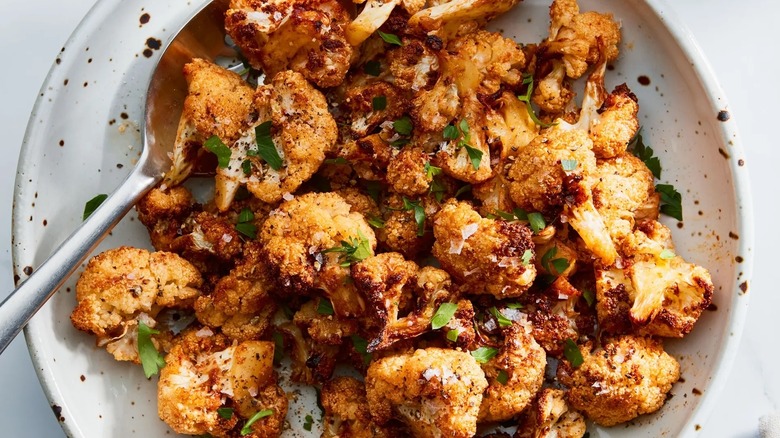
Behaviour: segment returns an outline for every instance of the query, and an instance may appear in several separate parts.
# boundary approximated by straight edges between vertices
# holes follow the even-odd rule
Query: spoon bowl
[[[96,247],[102,239],[147,192],[160,182],[171,165],[169,154],[172,149],[184,100],[187,93],[187,86],[182,74],[183,65],[196,57],[212,60],[235,57],[236,53],[225,43],[224,14],[228,7],[228,0],[216,0],[206,4],[184,22],[181,28],[167,44],[150,78],[146,97],[142,151],[137,163],[131,172],[122,182],[82,224],[0,304],[0,354],[6,348],[33,316]]]

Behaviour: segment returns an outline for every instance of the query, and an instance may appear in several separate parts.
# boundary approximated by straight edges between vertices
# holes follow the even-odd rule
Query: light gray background
[[[758,417],[777,409],[780,396],[780,355],[776,336],[780,333],[780,294],[773,280],[780,244],[780,234],[773,225],[780,216],[777,176],[780,158],[777,112],[780,104],[780,52],[778,48],[777,20],[780,16],[780,2],[769,0],[676,0],[668,7],[680,15],[692,32],[712,65],[730,102],[729,109],[739,126],[750,172],[755,207],[756,245],[754,276],[750,289],[750,310],[738,356],[725,390],[721,395],[710,420],[702,427],[702,437],[757,437]],[[55,57],[72,31],[93,4],[95,0],[39,0],[35,2],[16,0],[0,0],[0,53],[4,64],[0,71],[0,134],[3,156],[0,163],[0,228],[0,299],[13,287],[10,256],[11,212],[16,163],[27,120],[40,87]],[[0,437],[60,437],[64,436],[40,387],[23,338],[19,336],[0,358]]]

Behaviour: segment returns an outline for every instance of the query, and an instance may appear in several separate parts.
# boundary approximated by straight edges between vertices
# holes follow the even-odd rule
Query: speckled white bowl
[[[692,435],[705,420],[729,372],[746,310],[753,241],[751,206],[744,156],[725,98],[689,32],[669,15],[661,0],[625,2],[582,1],[583,10],[610,7],[623,24],[624,39],[621,56],[607,76],[609,88],[625,81],[639,98],[641,122],[647,143],[655,149],[664,166],[663,181],[673,183],[683,195],[685,222],[668,221],[681,255],[710,269],[716,288],[713,311],[705,312],[692,334],[681,341],[668,341],[668,350],[681,361],[683,380],[672,389],[673,396],[659,413],[638,419],[629,426],[610,429],[591,428],[591,436],[667,436]],[[147,80],[159,54],[158,46],[204,2],[123,0],[97,3],[64,46],[47,78],[30,119],[19,162],[13,219],[13,260],[18,281],[34,268],[79,224],[84,203],[98,193],[113,190],[134,164],[142,145],[139,129]],[[92,338],[73,329],[67,317],[74,306],[74,276],[27,326],[26,337],[40,378],[66,432],[73,437],[161,436],[171,431],[156,417],[156,384],[145,379],[139,367],[114,361],[106,352],[96,349]],[[548,1],[527,0],[492,26],[521,41],[539,41],[546,33]],[[146,231],[130,213],[97,250],[128,244],[149,247]],[[315,406],[293,409],[288,416],[294,428],[300,428],[301,417]],[[287,432],[288,436],[312,435],[300,429]],[[639,76],[649,78],[649,85],[640,85]]]

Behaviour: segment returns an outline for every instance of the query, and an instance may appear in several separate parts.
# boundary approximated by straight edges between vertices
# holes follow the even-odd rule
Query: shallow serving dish
[[[663,1],[603,2],[581,0],[582,10],[601,10],[607,6],[624,24],[621,56],[607,76],[608,89],[625,81],[638,97],[644,137],[664,164],[663,181],[673,183],[683,195],[684,222],[663,219],[673,230],[679,254],[710,269],[716,289],[712,311],[706,311],[691,334],[681,341],[667,341],[667,349],[681,362],[683,379],[672,388],[673,396],[658,414],[640,417],[628,427],[589,428],[593,437],[692,435],[703,424],[729,372],[746,312],[746,294],[752,259],[752,213],[744,155],[725,98],[689,32],[665,12]],[[163,43],[203,2],[125,0],[121,2],[98,2],[72,35],[53,65],[31,115],[18,166],[13,217],[13,255],[16,280],[21,281],[80,223],[84,203],[96,194],[111,191],[131,169],[141,150],[140,128],[147,81]],[[68,317],[75,304],[75,275],[32,320],[25,333],[42,384],[67,434],[74,437],[159,436],[171,432],[156,414],[156,384],[145,379],[140,367],[114,361],[109,354],[94,347],[94,339],[73,329]],[[491,26],[522,42],[539,41],[546,33],[548,0],[527,0]],[[131,212],[100,245],[98,251],[126,244],[150,248],[146,231]],[[291,408],[288,417],[295,430],[308,410]],[[288,430],[286,436],[311,436],[312,432]]]

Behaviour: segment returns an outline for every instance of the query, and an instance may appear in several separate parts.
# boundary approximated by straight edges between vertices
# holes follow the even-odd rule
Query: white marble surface
[[[780,334],[780,299],[771,276],[775,268],[772,248],[780,245],[780,235],[772,225],[780,211],[777,192],[770,178],[777,170],[778,153],[770,141],[778,135],[772,131],[777,124],[775,111],[780,101],[780,59],[775,26],[780,15],[780,3],[772,0],[676,0],[669,7],[687,23],[713,67],[730,101],[729,110],[739,125],[751,175],[757,232],[754,277],[750,285],[750,309],[738,356],[724,391],[720,396],[710,420],[702,426],[701,434],[705,437],[758,437],[758,417],[779,409],[780,393],[780,350],[773,335]],[[0,161],[0,206],[0,227],[4,232],[0,233],[0,299],[12,288],[10,245],[11,210],[16,162],[26,123],[39,89],[53,60],[71,32],[95,0],[39,0],[33,3],[19,0],[1,0],[0,5],[0,52],[5,64],[0,71],[0,125],[6,158]],[[0,358],[0,436],[18,437],[58,437],[64,435],[53,415],[35,374],[24,340],[17,338]]]

